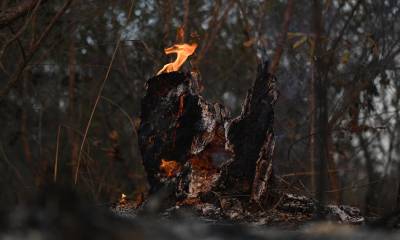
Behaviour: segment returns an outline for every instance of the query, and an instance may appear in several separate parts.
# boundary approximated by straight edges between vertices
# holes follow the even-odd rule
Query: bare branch
[[[18,19],[25,15],[34,8],[38,0],[27,0],[17,5],[5,10],[6,11],[0,13],[0,29],[1,29],[7,26]]]
[[[284,15],[284,17],[283,28],[277,44],[277,47],[274,54],[270,68],[270,73],[274,75],[276,72],[279,65],[280,59],[283,53],[283,48],[286,42],[288,29],[290,24],[292,14],[293,4],[293,0],[288,0]]]
[[[4,88],[0,90],[0,98],[1,98],[7,95],[10,90],[17,84],[20,79],[23,72],[28,63],[33,57],[49,33],[53,28],[55,24],[58,20],[65,12],[73,1],[74,0],[68,0],[52,19],[37,41],[34,43],[29,51],[26,56],[26,60],[22,60],[20,64],[18,64],[18,67],[16,71],[11,77],[11,78],[7,84]]]

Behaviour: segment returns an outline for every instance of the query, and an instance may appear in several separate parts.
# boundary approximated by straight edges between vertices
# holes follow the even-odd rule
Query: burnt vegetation
[[[100,1],[58,0],[2,0],[0,4],[0,171],[0,210],[7,212],[0,220],[6,232],[19,232],[29,229],[39,229],[51,238],[62,232],[73,238],[74,229],[86,238],[84,225],[93,231],[105,231],[103,238],[125,238],[113,231],[112,226],[129,236],[131,227],[145,238],[151,235],[141,224],[154,224],[153,220],[142,216],[162,216],[172,221],[171,227],[187,220],[189,215],[208,224],[244,223],[297,229],[304,224],[318,220],[380,228],[395,229],[399,227],[400,209],[400,0],[320,0],[306,1],[284,0],[204,0]],[[64,216],[83,225],[62,221],[50,231],[45,227]],[[175,235],[160,222],[158,231]],[[255,236],[251,229],[243,228],[243,236]],[[87,213],[103,207],[114,212]],[[44,221],[38,215],[48,216]],[[205,236],[213,235],[207,229]],[[292,237],[282,233],[281,238]]]

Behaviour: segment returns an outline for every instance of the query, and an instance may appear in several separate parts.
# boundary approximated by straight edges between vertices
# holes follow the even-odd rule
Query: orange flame
[[[119,202],[120,205],[124,205],[127,204],[127,195],[126,195],[123,193],[122,192]]]
[[[186,43],[182,44],[176,44],[171,47],[167,48],[164,49],[166,55],[168,55],[176,52],[177,56],[174,62],[169,63],[163,66],[163,68],[156,74],[158,75],[164,72],[168,73],[169,72],[178,71],[181,66],[182,66],[189,56],[191,56],[195,51],[198,45],[195,43],[189,44]]]
[[[176,175],[181,169],[181,168],[180,164],[175,161],[171,161],[162,159],[161,161],[160,170],[164,171],[164,173],[168,176],[166,177],[171,177]]]

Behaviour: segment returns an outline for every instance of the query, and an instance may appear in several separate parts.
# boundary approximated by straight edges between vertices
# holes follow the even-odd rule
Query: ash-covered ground
[[[271,210],[261,210],[253,211],[241,205],[237,199],[218,207],[211,204],[193,204],[189,206],[175,206],[165,209],[160,208],[163,204],[163,198],[151,198],[138,208],[128,200],[113,206],[97,206],[83,201],[71,191],[63,190],[51,190],[42,195],[35,201],[8,211],[1,216],[0,239],[7,239],[170,239],[364,239],[400,239],[400,233],[394,227],[399,225],[398,217],[394,217],[389,225],[375,225],[369,222],[357,212],[356,208],[341,206],[327,206],[328,221],[316,222],[308,211],[313,208],[312,202],[300,196],[288,195],[286,200],[282,200],[281,205]]]

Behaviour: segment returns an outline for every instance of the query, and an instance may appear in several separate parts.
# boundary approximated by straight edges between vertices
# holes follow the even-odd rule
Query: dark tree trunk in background
[[[68,109],[69,127],[73,127],[68,129],[68,136],[71,149],[71,160],[70,158],[71,166],[71,172],[73,177],[76,166],[78,160],[79,148],[78,138],[76,133],[72,128],[77,128],[77,124],[79,118],[76,109],[76,64],[77,66],[76,57],[76,47],[72,38],[69,48],[68,57],[69,57],[68,72],[69,77],[68,86],[68,90],[69,100]]]
[[[265,203],[270,195],[273,177],[272,158],[275,144],[273,129],[274,112],[273,107],[278,95],[275,86],[275,79],[268,71],[268,63],[259,66],[257,77],[244,102],[241,115],[233,120],[229,120],[227,111],[222,105],[209,103],[201,96],[193,76],[187,73],[174,72],[159,75],[149,80],[146,94],[142,101],[141,122],[138,133],[143,162],[151,188],[151,193],[156,192],[166,184],[173,183],[177,197],[196,197],[205,192],[244,193],[250,195],[252,200]],[[172,174],[166,174],[161,171],[161,165],[172,162],[177,170]]]
[[[309,83],[308,107],[309,121],[309,127],[308,131],[309,135],[308,150],[309,166],[309,170],[311,174],[310,177],[310,191],[314,193],[316,190],[316,173],[315,175],[316,159],[315,157],[316,153],[316,130],[315,132],[316,126],[316,104],[315,81],[315,76],[316,72],[315,68],[316,68],[314,60],[312,58],[311,63],[311,75]]]
[[[397,189],[398,187],[397,194],[397,209],[399,209],[400,211],[400,177],[398,177],[398,184]],[[398,176],[400,176],[400,161],[398,164],[398,170],[397,168]]]
[[[397,209],[400,209],[400,178],[398,181],[397,199]],[[400,169],[398,171],[400,174]]]
[[[378,181],[380,180],[380,176],[376,173],[375,169],[375,165],[374,161],[371,157],[368,144],[366,140],[362,135],[362,133],[358,133],[358,138],[360,142],[361,149],[362,149],[365,161],[366,170],[368,181],[368,185],[366,194],[365,199],[365,207],[364,211],[366,216],[373,214],[374,214],[374,210],[378,205],[381,200],[380,199],[379,193],[378,188],[379,190],[379,185]]]
[[[326,58],[322,41],[323,27],[321,0],[314,0],[313,7],[313,18],[315,38],[315,50],[313,59],[315,66],[315,81],[317,121],[316,122],[317,126],[316,133],[317,147],[318,151],[317,155],[318,159],[318,172],[317,199],[319,202],[319,216],[323,218],[323,207],[325,204],[326,198],[325,194],[327,183],[326,176],[327,178],[327,164],[328,156],[327,158],[328,131],[327,86],[327,71],[325,62]]]
[[[21,140],[23,148],[24,157],[33,172],[33,160],[29,137],[30,135],[28,131],[29,127],[28,126],[29,121],[28,116],[28,97],[29,97],[27,88],[27,84],[29,76],[29,72],[28,70],[24,76],[24,81],[22,82],[22,86],[21,97],[23,100],[23,104],[21,108],[21,126],[20,128]]]
[[[278,40],[276,49],[272,59],[272,62],[270,68],[270,73],[274,75],[275,75],[278,69],[279,64],[287,39],[287,34],[289,30],[289,26],[291,21],[294,2],[293,0],[288,0],[286,6],[284,14],[283,28]]]

